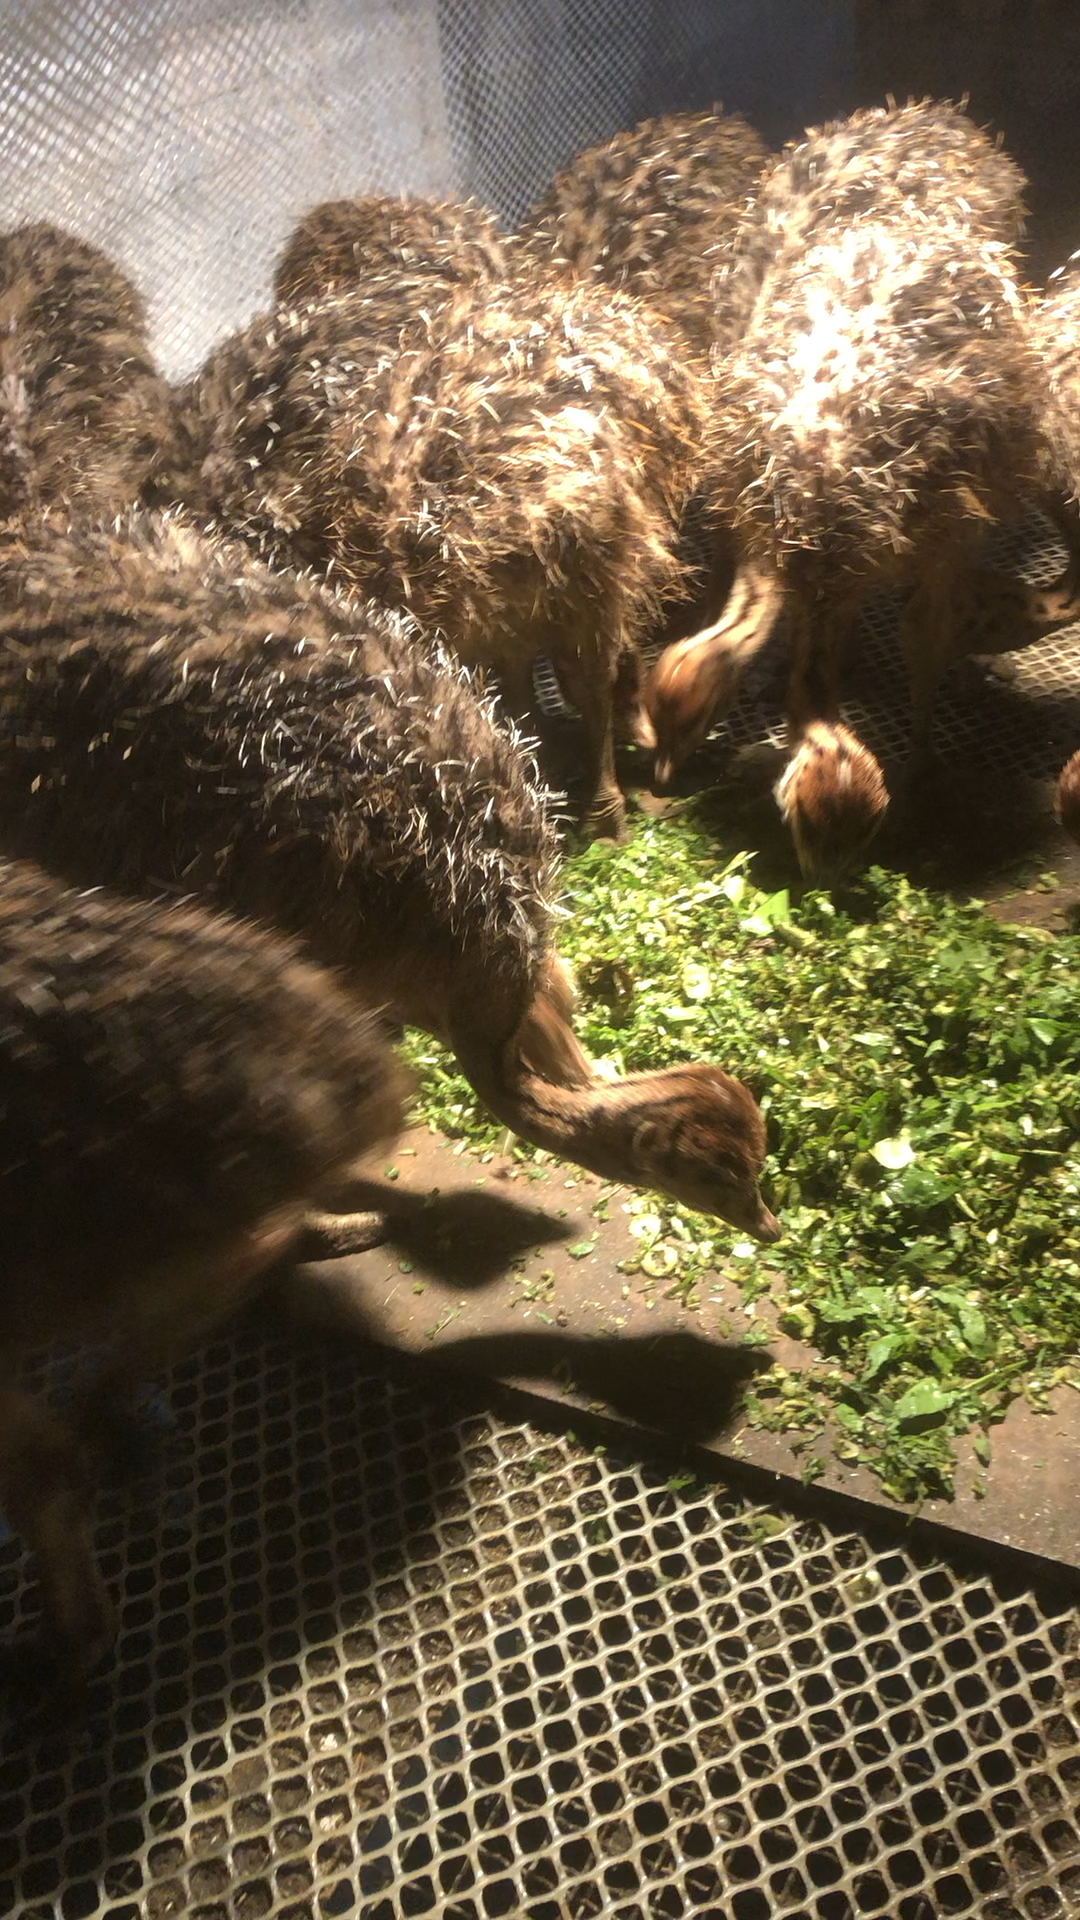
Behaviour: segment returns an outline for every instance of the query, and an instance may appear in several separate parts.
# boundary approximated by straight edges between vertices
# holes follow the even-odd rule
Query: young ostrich
[[[1080,750],[1069,759],[1059,777],[1057,792],[1057,809],[1062,825],[1072,838],[1080,844]]]
[[[318,204],[303,217],[286,243],[275,273],[274,296],[280,306],[313,304],[363,286],[369,274],[395,270],[419,274],[429,271],[480,290],[507,277],[507,250],[492,213],[473,202],[434,201],[422,198],[363,195]]]
[[[554,181],[527,217],[516,237],[516,267],[548,281],[606,285],[639,299],[657,326],[674,329],[710,385],[711,360],[731,346],[712,285],[726,261],[770,155],[767,145],[739,115],[675,113],[648,120],[580,154]],[[683,507],[677,550],[689,587],[666,611],[661,634],[696,640],[698,657],[718,631],[730,632],[730,609],[725,603],[732,576],[727,540],[698,492]],[[638,727],[635,737],[646,746],[648,729]]]
[[[523,222],[517,238],[522,263],[550,277],[553,270],[581,281],[594,280],[636,296],[678,324],[694,352],[707,363],[711,351],[731,344],[718,330],[718,309],[711,282],[728,257],[742,218],[770,158],[768,146],[740,116],[717,113],[678,113],[650,119],[581,154],[554,181]]]
[[[1033,343],[1039,362],[1040,384],[1037,395],[1045,444],[1044,483],[1041,502],[1062,535],[1069,556],[1066,572],[1050,593],[1075,612],[1080,589],[1080,253],[1075,254],[1051,276],[1042,298],[1032,302],[1029,316]]]
[[[919,289],[919,262],[913,257],[911,288],[893,273],[892,298],[867,311],[863,288],[856,283],[848,314],[840,277],[846,261],[857,274],[876,271],[873,250],[853,238],[862,227],[879,229],[881,260],[888,259],[888,231],[916,233],[938,218],[1000,250],[1001,272],[1008,273],[1007,248],[1022,232],[1024,178],[1009,158],[959,110],[944,102],[863,111],[808,134],[766,171],[712,284],[720,332],[734,343],[751,331],[731,362],[717,362],[723,460],[735,457],[736,488],[722,471],[718,498],[757,521],[741,586],[720,624],[661,655],[646,696],[658,743],[658,771],[668,776],[722,718],[735,698],[745,667],[771,635],[783,597],[775,566],[803,538],[801,497],[820,438],[844,434],[845,449],[836,446],[829,484],[849,496],[859,485],[860,434],[870,432],[884,369],[868,357],[873,326],[885,322],[890,339],[904,338],[910,387],[933,352],[931,289]],[[967,583],[981,613],[999,626],[1007,613],[1036,620],[1038,612],[1003,583],[980,577]],[[787,433],[799,410],[821,401],[815,440]],[[871,809],[885,792],[867,754],[861,796]],[[836,770],[850,792],[850,736],[834,743]],[[816,251],[821,284],[805,299],[797,287]],[[819,731],[810,757],[820,791],[827,735]],[[885,491],[893,474],[902,487],[911,477],[887,467],[877,480]],[[775,509],[781,537],[772,540],[764,522]],[[835,697],[827,697],[818,722],[835,718]],[[827,521],[829,499],[821,486],[816,513]],[[776,428],[754,429],[755,407]],[[820,545],[821,527],[804,529],[810,544]],[[843,450],[851,451],[857,470],[842,470]],[[784,781],[789,800],[801,787],[795,778]],[[856,817],[850,839],[855,847],[863,833]],[[949,279],[941,288],[941,306],[948,304]],[[730,381],[734,421],[726,418]]]
[[[1004,155],[955,108],[926,104],[864,113],[808,136],[767,172],[738,238],[734,262],[718,280],[717,299],[739,335],[739,345],[718,370],[714,505],[733,525],[751,567],[778,574],[795,629],[795,664],[788,702],[794,760],[778,795],[803,849],[814,848],[812,877],[823,881],[851,867],[887,804],[884,783],[870,753],[837,730],[841,657],[866,596],[893,576],[910,590],[905,617],[905,648],[912,677],[916,743],[927,745],[936,682],[964,632],[979,528],[993,515],[1013,512],[1035,469],[1035,433],[1028,393],[1032,360],[1008,246],[1020,228],[1022,177]],[[765,593],[763,634],[746,624],[716,638],[725,661],[683,673],[664,727],[656,721],[665,680],[663,661],[649,699],[655,725],[678,751],[680,703],[688,715],[687,737],[700,730],[711,687],[728,700],[739,670],[775,619],[775,597]],[[981,577],[977,594],[991,601],[994,581]]]
[[[789,143],[763,177],[714,279],[713,294],[733,338],[740,335],[749,321],[768,275],[779,258],[798,254],[865,221],[876,223],[937,216],[1011,252],[1024,232],[1026,178],[1000,145],[951,102],[927,100],[856,111],[843,119],[809,130],[802,140]]]
[[[4,1274],[0,1297],[0,1508],[39,1554],[44,1610],[64,1681],[77,1685],[94,1669],[112,1639],[112,1609],[93,1549],[87,1456],[118,1398],[206,1336],[299,1239],[308,1201],[360,1156],[395,1135],[402,1121],[402,1079],[373,1016],[288,942],[190,904],[166,906],[71,890],[33,865],[0,859],[0,1225]],[[17,1381],[24,1356],[55,1342],[97,1349],[101,1361],[95,1391],[83,1401],[82,1442]]]
[[[76,882],[190,890],[301,937],[311,956],[342,969],[368,1002],[447,1041],[485,1104],[521,1136],[610,1178],[657,1188],[768,1239],[779,1231],[756,1186],[765,1146],[762,1118],[748,1090],[713,1066],[684,1066],[611,1084],[594,1075],[568,1024],[569,997],[551,937],[555,834],[530,762],[468,681],[394,613],[337,599],[309,580],[271,575],[239,549],[209,542],[182,524],[140,519],[118,533],[42,526],[0,545],[0,818],[9,850],[40,859]]]
[[[531,705],[533,661],[545,655],[582,718],[586,744],[584,824],[588,831],[619,834],[625,813],[614,765],[614,714],[620,692],[631,710],[631,730],[652,745],[651,730],[633,715],[638,640],[686,578],[676,553],[680,512],[694,481],[710,425],[701,381],[631,300],[595,289],[536,289],[519,280],[480,310],[459,289],[432,303],[425,281],[392,272],[321,308],[261,320],[217,353],[179,403],[172,469],[160,490],[224,528],[243,532],[277,563],[310,565],[340,586],[409,610],[441,634],[465,665],[493,669],[513,710]]]
[[[728,367],[719,436],[729,451],[718,461],[726,503],[751,557],[780,568],[795,623],[795,666],[789,696],[789,722],[796,749],[808,722],[836,720],[842,656],[868,591],[894,576],[908,589],[902,636],[912,685],[916,752],[927,749],[936,687],[963,634],[967,586],[987,519],[1014,513],[1035,479],[1038,440],[1029,403],[1030,357],[1017,288],[997,243],[980,242],[948,220],[908,214],[894,221],[863,221],[791,258],[781,257],[767,276],[742,347]],[[838,860],[848,855],[841,815],[833,836]],[[787,808],[798,811],[801,790],[787,785]],[[858,815],[852,823],[856,842],[864,831]]]
[[[58,502],[83,510],[114,512],[135,500],[168,425],[168,388],[150,358],[143,302],[125,275],[98,249],[50,225],[37,222],[0,236],[0,517]]]

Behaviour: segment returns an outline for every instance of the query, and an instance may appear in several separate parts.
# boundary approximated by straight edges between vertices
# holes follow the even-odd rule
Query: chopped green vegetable
[[[986,1434],[1021,1393],[1038,1410],[1055,1384],[1074,1377],[1080,1332],[1080,937],[1002,925],[973,903],[932,896],[895,875],[871,872],[849,907],[810,892],[798,903],[754,887],[747,857],[719,855],[702,802],[676,818],[641,823],[626,846],[593,845],[568,861],[561,948],[577,975],[583,1001],[578,1026],[585,1045],[621,1073],[696,1058],[714,1059],[755,1086],[767,1115],[771,1153],[765,1181],[786,1233],[774,1247],[751,1249],[730,1229],[652,1196],[634,1196],[635,1253],[625,1271],[662,1268],[691,1307],[703,1275],[721,1266],[749,1303],[769,1295],[789,1331],[816,1344],[822,1359],[798,1374],[776,1367],[757,1375],[745,1404],[751,1422],[809,1439],[831,1427],[841,1458],[872,1468],[891,1495],[908,1500],[952,1493],[956,1437]],[[426,1036],[411,1043],[427,1120],[482,1149],[501,1140],[446,1056]],[[752,1343],[769,1340],[768,1327],[755,1322]]]
[[[878,1141],[870,1149],[870,1153],[879,1165],[890,1171],[900,1171],[914,1161],[916,1157],[915,1151],[906,1135],[902,1133],[899,1137],[892,1139],[887,1138]]]

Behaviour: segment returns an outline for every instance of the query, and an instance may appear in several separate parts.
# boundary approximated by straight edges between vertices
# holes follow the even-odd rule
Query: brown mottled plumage
[[[93,511],[117,511],[136,498],[168,422],[168,391],[150,356],[143,303],[127,277],[98,249],[50,225],[37,222],[0,236],[0,516],[58,502]]]
[[[583,719],[587,740],[586,819],[592,828],[618,830],[624,813],[612,756],[613,692],[627,655],[684,577],[675,553],[679,513],[691,487],[709,427],[701,382],[631,300],[599,289],[543,290],[516,283],[477,312],[451,290],[442,305],[413,300],[410,280],[395,272],[317,309],[260,320],[217,352],[179,402],[173,465],[159,490],[229,530],[241,531],[276,562],[311,565],[342,586],[408,609],[442,634],[463,662],[495,670],[513,707],[530,703],[532,661],[546,654]]]
[[[463,318],[472,310],[472,293],[440,275],[405,271],[372,276],[365,289],[311,306],[263,313],[212,351],[200,372],[171,393],[169,433],[144,491],[151,506],[183,505],[202,521],[245,540],[276,565],[328,567],[330,522],[310,476],[337,406],[362,406],[379,367],[426,329],[445,303]]]
[[[1017,287],[1002,250],[940,219],[910,216],[892,221],[862,221],[800,251],[781,250],[766,277],[745,338],[724,376],[718,460],[724,497],[750,551],[776,557],[790,574],[881,576],[919,545],[950,546],[974,523],[1011,509],[1037,461],[1029,394],[1030,356]]]
[[[1062,825],[1074,840],[1080,843],[1080,752],[1076,752],[1066,764],[1059,777],[1057,792],[1057,808]]]
[[[729,516],[751,560],[780,569],[795,620],[796,662],[788,707],[796,746],[808,721],[836,719],[841,659],[867,592],[892,576],[909,591],[903,625],[919,747],[927,743],[936,682],[956,648],[958,607],[986,520],[1016,513],[1038,470],[1038,433],[1031,402],[1033,358],[1006,235],[1016,230],[1018,175],[1003,155],[954,108],[912,107],[868,114],[810,136],[766,175],[750,218],[738,270],[749,314],[739,347],[723,368],[717,424],[716,505]]]
[[[1044,383],[1043,420],[1050,480],[1071,502],[1080,502],[1080,253],[1075,254],[1051,276],[1042,298],[1031,303],[1031,326]]]
[[[793,836],[802,873],[812,885],[833,886],[860,867],[888,809],[888,794],[879,764],[873,754],[843,724],[815,721],[807,726],[775,789],[777,802]]]
[[[741,116],[716,113],[676,113],[649,119],[582,153],[554,180],[515,236],[517,269],[545,279],[609,286],[640,301],[655,326],[674,331],[707,376],[711,357],[732,345],[712,291],[713,280],[731,252],[739,227],[770,155],[767,146]],[[717,550],[722,534],[696,491],[683,504],[676,548],[685,587],[665,608],[661,631],[675,639],[715,620],[721,608]],[[647,731],[638,726],[634,736],[647,745]]]
[[[1044,441],[1044,487],[1040,500],[1065,542],[1069,561],[1061,579],[1048,591],[1051,601],[1073,618],[1080,609],[1080,254],[1075,254],[1050,277],[1041,299],[1032,299],[1029,309],[1031,336],[1039,367],[1037,402]]]
[[[502,310],[491,306],[473,326],[441,330],[382,370],[368,414],[341,412],[329,441],[322,495],[336,494],[335,564],[379,596],[404,601],[424,622],[438,627],[464,662],[494,668],[515,703],[526,703],[531,659],[546,654],[584,720],[588,756],[585,819],[592,826],[619,828],[623,811],[611,751],[613,690],[620,659],[657,620],[663,598],[681,585],[675,552],[678,521],[707,424],[696,383],[629,302],[583,289],[579,294],[515,295]]]
[[[56,1341],[104,1350],[98,1397],[106,1406],[229,1317],[262,1273],[286,1253],[303,1229],[305,1203],[364,1153],[397,1133],[402,1117],[402,1080],[373,1017],[283,940],[193,906],[128,901],[106,892],[76,893],[32,865],[0,860],[0,1243],[0,1507],[39,1552],[45,1612],[67,1680],[79,1681],[95,1666],[111,1640],[112,1608],[94,1555],[87,1466],[72,1433],[16,1382],[20,1356]]]
[[[949,219],[960,229],[1011,250],[1025,227],[1025,176],[999,144],[953,103],[928,100],[861,110],[807,132],[801,140],[788,143],[779,159],[766,171],[741,223],[728,258],[720,263],[713,288],[724,327],[733,339],[747,323],[766,277],[779,254],[793,255],[862,222],[889,222],[927,215]]]
[[[728,256],[734,237],[770,156],[767,145],[739,115],[678,113],[647,120],[580,154],[556,179],[527,217],[518,234],[523,262],[544,272],[568,272],[578,279],[599,281],[636,296],[679,323],[695,350],[704,355],[728,342],[717,338],[711,280]]]
[[[555,835],[530,761],[462,674],[392,613],[339,600],[308,580],[271,575],[239,549],[208,542],[183,525],[142,518],[118,534],[42,526],[0,540],[0,819],[8,849],[40,858],[69,877],[139,890],[179,886],[300,936],[313,956],[342,968],[371,1003],[448,1041],[482,1099],[520,1135],[610,1177],[658,1187],[768,1237],[777,1230],[756,1189],[765,1140],[760,1114],[746,1090],[713,1067],[687,1067],[610,1084],[595,1077],[567,1022],[568,998],[550,934]]]
[[[283,251],[275,275],[274,296],[281,305],[311,304],[364,285],[370,274],[394,270],[418,274],[428,272],[480,289],[507,276],[507,251],[492,213],[478,204],[372,194],[321,203],[309,211],[297,225]]]

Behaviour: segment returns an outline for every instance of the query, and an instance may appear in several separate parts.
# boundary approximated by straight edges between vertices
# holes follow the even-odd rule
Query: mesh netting
[[[147,1],[88,0],[77,8],[54,0],[5,11],[0,129],[5,162],[0,190],[0,227],[39,217],[56,220],[109,251],[132,276],[150,303],[155,345],[167,373],[176,377],[199,363],[212,341],[248,318],[268,297],[273,260],[295,218],[318,199],[365,189],[449,192],[453,187],[435,6],[355,6],[347,0]]]
[[[1041,1920],[1080,1911],[1080,1703],[1075,1606],[1063,1592],[763,1506],[484,1412],[424,1379],[365,1374],[349,1354],[243,1341],[215,1347],[177,1371],[163,1471],[137,1495],[109,1497],[99,1531],[105,1569],[123,1600],[117,1671],[95,1685],[88,1730],[0,1756],[0,1912],[24,1920],[202,1920],[526,1916],[531,1920],[671,1920],[702,1913],[742,1920],[855,1918]],[[13,1541],[0,1548],[0,1637],[30,1627],[37,1603]]]
[[[268,301],[274,259],[298,214],[321,199],[369,190],[476,194],[514,222],[557,169],[584,145],[657,110],[709,107],[718,96],[754,114],[770,137],[781,138],[843,99],[851,49],[835,18],[848,10],[823,3],[812,26],[800,0],[756,0],[757,22],[704,0],[390,0],[124,0],[28,0],[5,11],[0,60],[0,230],[31,218],[56,220],[112,253],[150,302],[155,347],[170,378],[193,370],[213,343]]]

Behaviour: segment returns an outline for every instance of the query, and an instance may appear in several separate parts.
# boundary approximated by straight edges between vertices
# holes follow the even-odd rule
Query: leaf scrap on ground
[[[745,1405],[752,1424],[794,1433],[803,1451],[828,1428],[839,1459],[870,1467],[893,1497],[908,1500],[952,1494],[957,1437],[972,1436],[978,1460],[988,1459],[986,1435],[1020,1394],[1040,1410],[1057,1384],[1080,1385],[1080,937],[1002,925],[978,905],[920,891],[900,876],[873,870],[843,910],[824,894],[765,893],[751,882],[748,857],[721,855],[696,806],[675,818],[641,823],[626,846],[593,845],[567,862],[561,948],[579,980],[581,1038],[594,1055],[620,1072],[709,1057],[754,1085],[767,1116],[771,1151],[765,1182],[786,1231],[776,1246],[752,1250],[732,1229],[647,1195],[630,1203],[649,1228],[635,1240],[635,1263],[649,1276],[652,1247],[688,1306],[698,1305],[701,1277],[721,1267],[749,1302],[769,1295],[785,1329],[818,1350],[821,1359],[802,1371],[776,1366],[756,1376]],[[411,1041],[423,1115],[443,1131],[486,1149],[501,1139],[446,1056],[426,1038]]]

